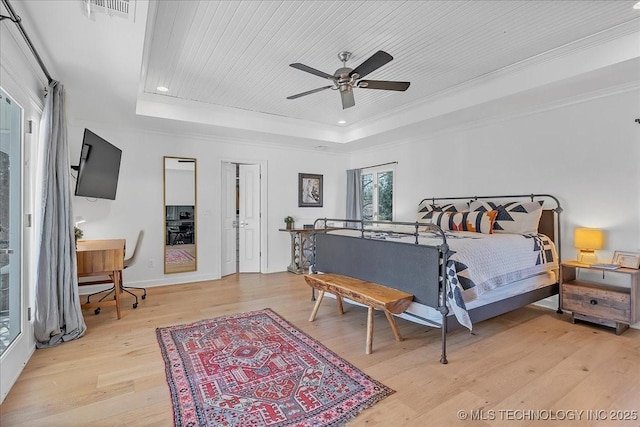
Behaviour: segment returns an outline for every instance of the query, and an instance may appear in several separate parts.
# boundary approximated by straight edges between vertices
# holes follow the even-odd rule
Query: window
[[[393,220],[394,206],[394,193],[393,189],[394,185],[394,179],[395,165],[386,165],[382,166],[362,169],[361,174],[362,202],[362,217],[366,220]]]

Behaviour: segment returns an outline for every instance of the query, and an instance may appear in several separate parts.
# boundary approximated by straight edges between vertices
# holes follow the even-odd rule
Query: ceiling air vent
[[[89,18],[94,19],[94,14],[99,13],[104,13],[110,16],[114,16],[124,18],[133,21],[134,15],[134,0],[82,0],[83,6],[85,13]]]

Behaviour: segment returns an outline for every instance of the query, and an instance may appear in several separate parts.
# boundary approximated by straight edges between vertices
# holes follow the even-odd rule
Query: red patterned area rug
[[[165,259],[167,263],[172,264],[180,264],[194,262],[195,258],[194,256],[190,254],[187,250],[181,249],[167,248],[167,251]]]
[[[201,321],[192,324],[158,328],[156,332],[163,356],[174,409],[174,421],[177,426],[340,426],[362,411],[395,391],[371,378],[292,325],[270,309],[260,311],[243,313]]]

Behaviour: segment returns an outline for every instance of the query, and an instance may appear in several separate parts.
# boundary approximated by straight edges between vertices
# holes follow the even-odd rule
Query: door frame
[[[3,83],[2,88],[22,110],[20,134],[20,205],[20,251],[19,255],[20,271],[20,294],[21,302],[20,325],[21,331],[5,351],[0,358],[3,374],[0,381],[0,404],[4,400],[22,372],[24,367],[35,351],[35,340],[33,324],[32,301],[34,297],[33,284],[35,256],[33,240],[33,225],[34,219],[32,213],[34,192],[32,191],[35,175],[35,149],[37,145],[38,125],[42,111],[23,87],[14,80],[2,68]],[[26,224],[24,220],[26,214],[31,215],[32,224]],[[29,134],[27,124],[32,121],[32,128]]]
[[[225,277],[232,274],[238,273],[238,234],[237,211],[236,207],[237,203],[236,197],[232,197],[228,192],[235,191],[237,196],[237,188],[238,184],[237,179],[238,165],[234,163],[222,162],[221,167],[220,181],[221,185],[220,201],[220,216],[221,220],[220,243],[220,277]],[[230,218],[227,215],[231,209],[230,204],[233,204],[233,215],[231,227],[233,233],[232,242],[228,242],[229,232],[229,222]],[[233,247],[232,255],[228,253],[230,247]],[[228,265],[232,262],[234,265]],[[233,261],[228,258],[232,257]]]
[[[260,209],[261,213],[260,218],[260,273],[264,273],[268,272],[268,253],[267,249],[268,241],[268,227],[267,229],[268,219],[267,191],[268,185],[268,162],[265,160],[260,160],[234,157],[220,158],[220,177],[223,169],[223,163],[247,164],[260,165]],[[227,191],[223,187],[220,179],[216,184],[218,192],[220,203],[218,207],[219,220],[217,225],[219,238],[218,247],[222,249],[223,220],[222,209],[223,191]],[[222,250],[220,251],[218,276],[221,277]]]

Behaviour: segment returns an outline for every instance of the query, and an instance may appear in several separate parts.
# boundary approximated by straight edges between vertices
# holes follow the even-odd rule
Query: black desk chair
[[[166,244],[169,245],[173,246],[177,240],[179,236],[180,232],[180,230],[178,226],[168,226],[167,229],[167,240]]]
[[[123,270],[129,267],[135,263],[137,254],[139,253],[139,248],[143,239],[144,231],[140,230],[134,249],[130,257],[124,259],[123,266]],[[142,290],[143,292],[140,299],[146,299],[147,292],[146,288],[138,287],[124,287],[122,279],[122,275],[121,275],[119,287],[121,292],[125,292],[133,296],[135,299],[133,306],[134,310],[138,305],[138,296],[128,289]],[[99,302],[104,301],[106,297],[113,293],[115,289],[113,285],[112,287],[89,295],[87,297],[87,303],[90,303],[90,297],[107,292],[104,296],[97,301]],[[84,285],[89,284],[111,283],[109,280],[101,280],[99,281],[83,282]],[[99,307],[94,310],[95,314],[100,314],[100,309]]]
[[[193,243],[193,225],[179,225],[177,231],[171,242],[172,246],[176,244],[188,244]]]

